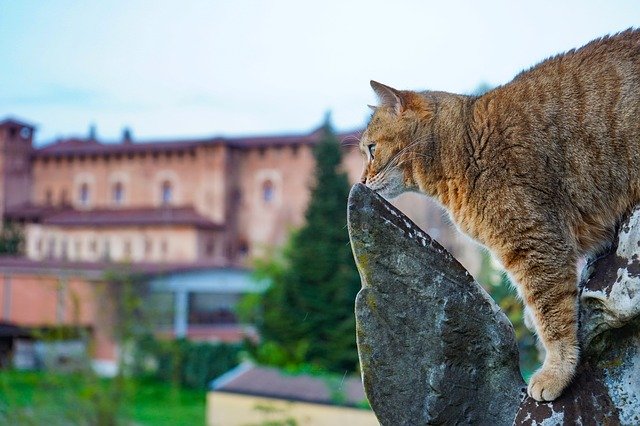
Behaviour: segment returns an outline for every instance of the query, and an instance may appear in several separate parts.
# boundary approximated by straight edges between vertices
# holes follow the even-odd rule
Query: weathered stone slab
[[[349,203],[349,229],[354,254],[362,279],[363,287],[356,300],[357,338],[366,394],[382,425],[464,424],[511,425],[523,396],[525,385],[518,368],[518,355],[514,331],[506,317],[490,297],[449,253],[385,200],[362,185],[356,185],[352,190]]]
[[[363,286],[356,300],[357,339],[366,393],[374,411],[382,425],[461,424],[583,424],[640,425],[640,209],[636,209],[621,226],[614,251],[587,265],[581,285],[580,332],[583,354],[576,378],[559,399],[550,403],[539,403],[527,397],[517,363],[518,357],[513,328],[498,306],[449,253],[390,204],[362,184],[352,187],[348,208],[351,243]]]

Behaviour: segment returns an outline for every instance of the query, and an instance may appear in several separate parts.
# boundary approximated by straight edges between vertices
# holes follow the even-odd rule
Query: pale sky
[[[369,114],[367,104],[376,102],[369,85],[370,78],[401,89],[429,89],[468,93],[483,82],[493,85],[507,83],[515,74],[549,56],[579,46],[597,37],[640,24],[640,2],[636,0],[610,1],[332,1],[168,1],[148,0],[74,1],[0,0],[0,119],[11,116],[34,123],[38,127],[37,138],[39,145],[60,136],[85,135],[93,122],[100,138],[119,140],[123,126],[132,127],[134,139],[304,133],[318,126],[329,109],[338,131],[364,127]]]

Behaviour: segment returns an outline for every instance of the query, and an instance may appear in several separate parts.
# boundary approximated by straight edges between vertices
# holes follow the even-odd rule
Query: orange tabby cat
[[[577,274],[575,266],[580,257],[597,253],[610,243],[617,221],[633,206],[640,202],[640,30],[631,30],[596,40],[579,49],[551,58],[520,74],[512,81],[479,97],[429,91],[425,92],[399,91],[372,81],[372,86],[380,101],[361,140],[360,147],[367,159],[361,181],[385,197],[392,198],[405,191],[420,191],[435,198],[447,208],[459,228],[491,249],[517,284],[526,312],[547,352],[544,364],[530,379],[528,394],[539,401],[556,399],[572,379],[579,357],[577,334]]]

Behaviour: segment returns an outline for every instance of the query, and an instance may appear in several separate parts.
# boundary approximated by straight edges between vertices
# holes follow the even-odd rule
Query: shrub
[[[199,389],[206,389],[207,384],[212,380],[238,365],[240,352],[243,347],[239,344],[211,343],[190,341],[186,339],[168,340],[159,340],[152,337],[147,337],[138,344],[134,372],[139,375],[149,375],[163,381],[171,382],[178,386]]]

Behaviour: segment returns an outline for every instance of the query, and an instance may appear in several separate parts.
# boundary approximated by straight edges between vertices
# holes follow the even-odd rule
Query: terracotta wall
[[[116,357],[116,346],[112,339],[108,318],[109,312],[105,310],[105,298],[100,285],[85,278],[73,275],[68,272],[54,272],[46,274],[24,273],[13,271],[0,274],[0,318],[5,321],[28,327],[63,325],[89,327],[93,330],[94,359],[113,361]]]
[[[247,242],[251,255],[261,255],[267,247],[284,243],[291,229],[302,224],[307,203],[309,199],[309,189],[314,166],[312,147],[307,144],[296,147],[288,147],[265,149],[251,149],[243,152],[240,162],[240,183],[241,199],[237,212],[239,220],[239,233],[238,238]],[[268,185],[272,185],[270,199],[265,197]]]
[[[156,206],[162,204],[162,182],[169,181],[172,186],[172,205],[192,205],[202,214],[218,222],[223,221],[225,204],[225,177],[224,173],[225,147],[212,145],[170,154],[162,152],[129,155],[89,156],[77,156],[57,159],[48,157],[38,156],[33,164],[34,185],[33,190],[33,201],[37,204],[47,204],[60,205],[65,201],[78,208],[106,208]],[[114,186],[118,182],[122,183],[124,197],[122,204],[118,205],[113,199]],[[82,184],[88,185],[89,193],[87,205],[82,205],[80,198]]]

